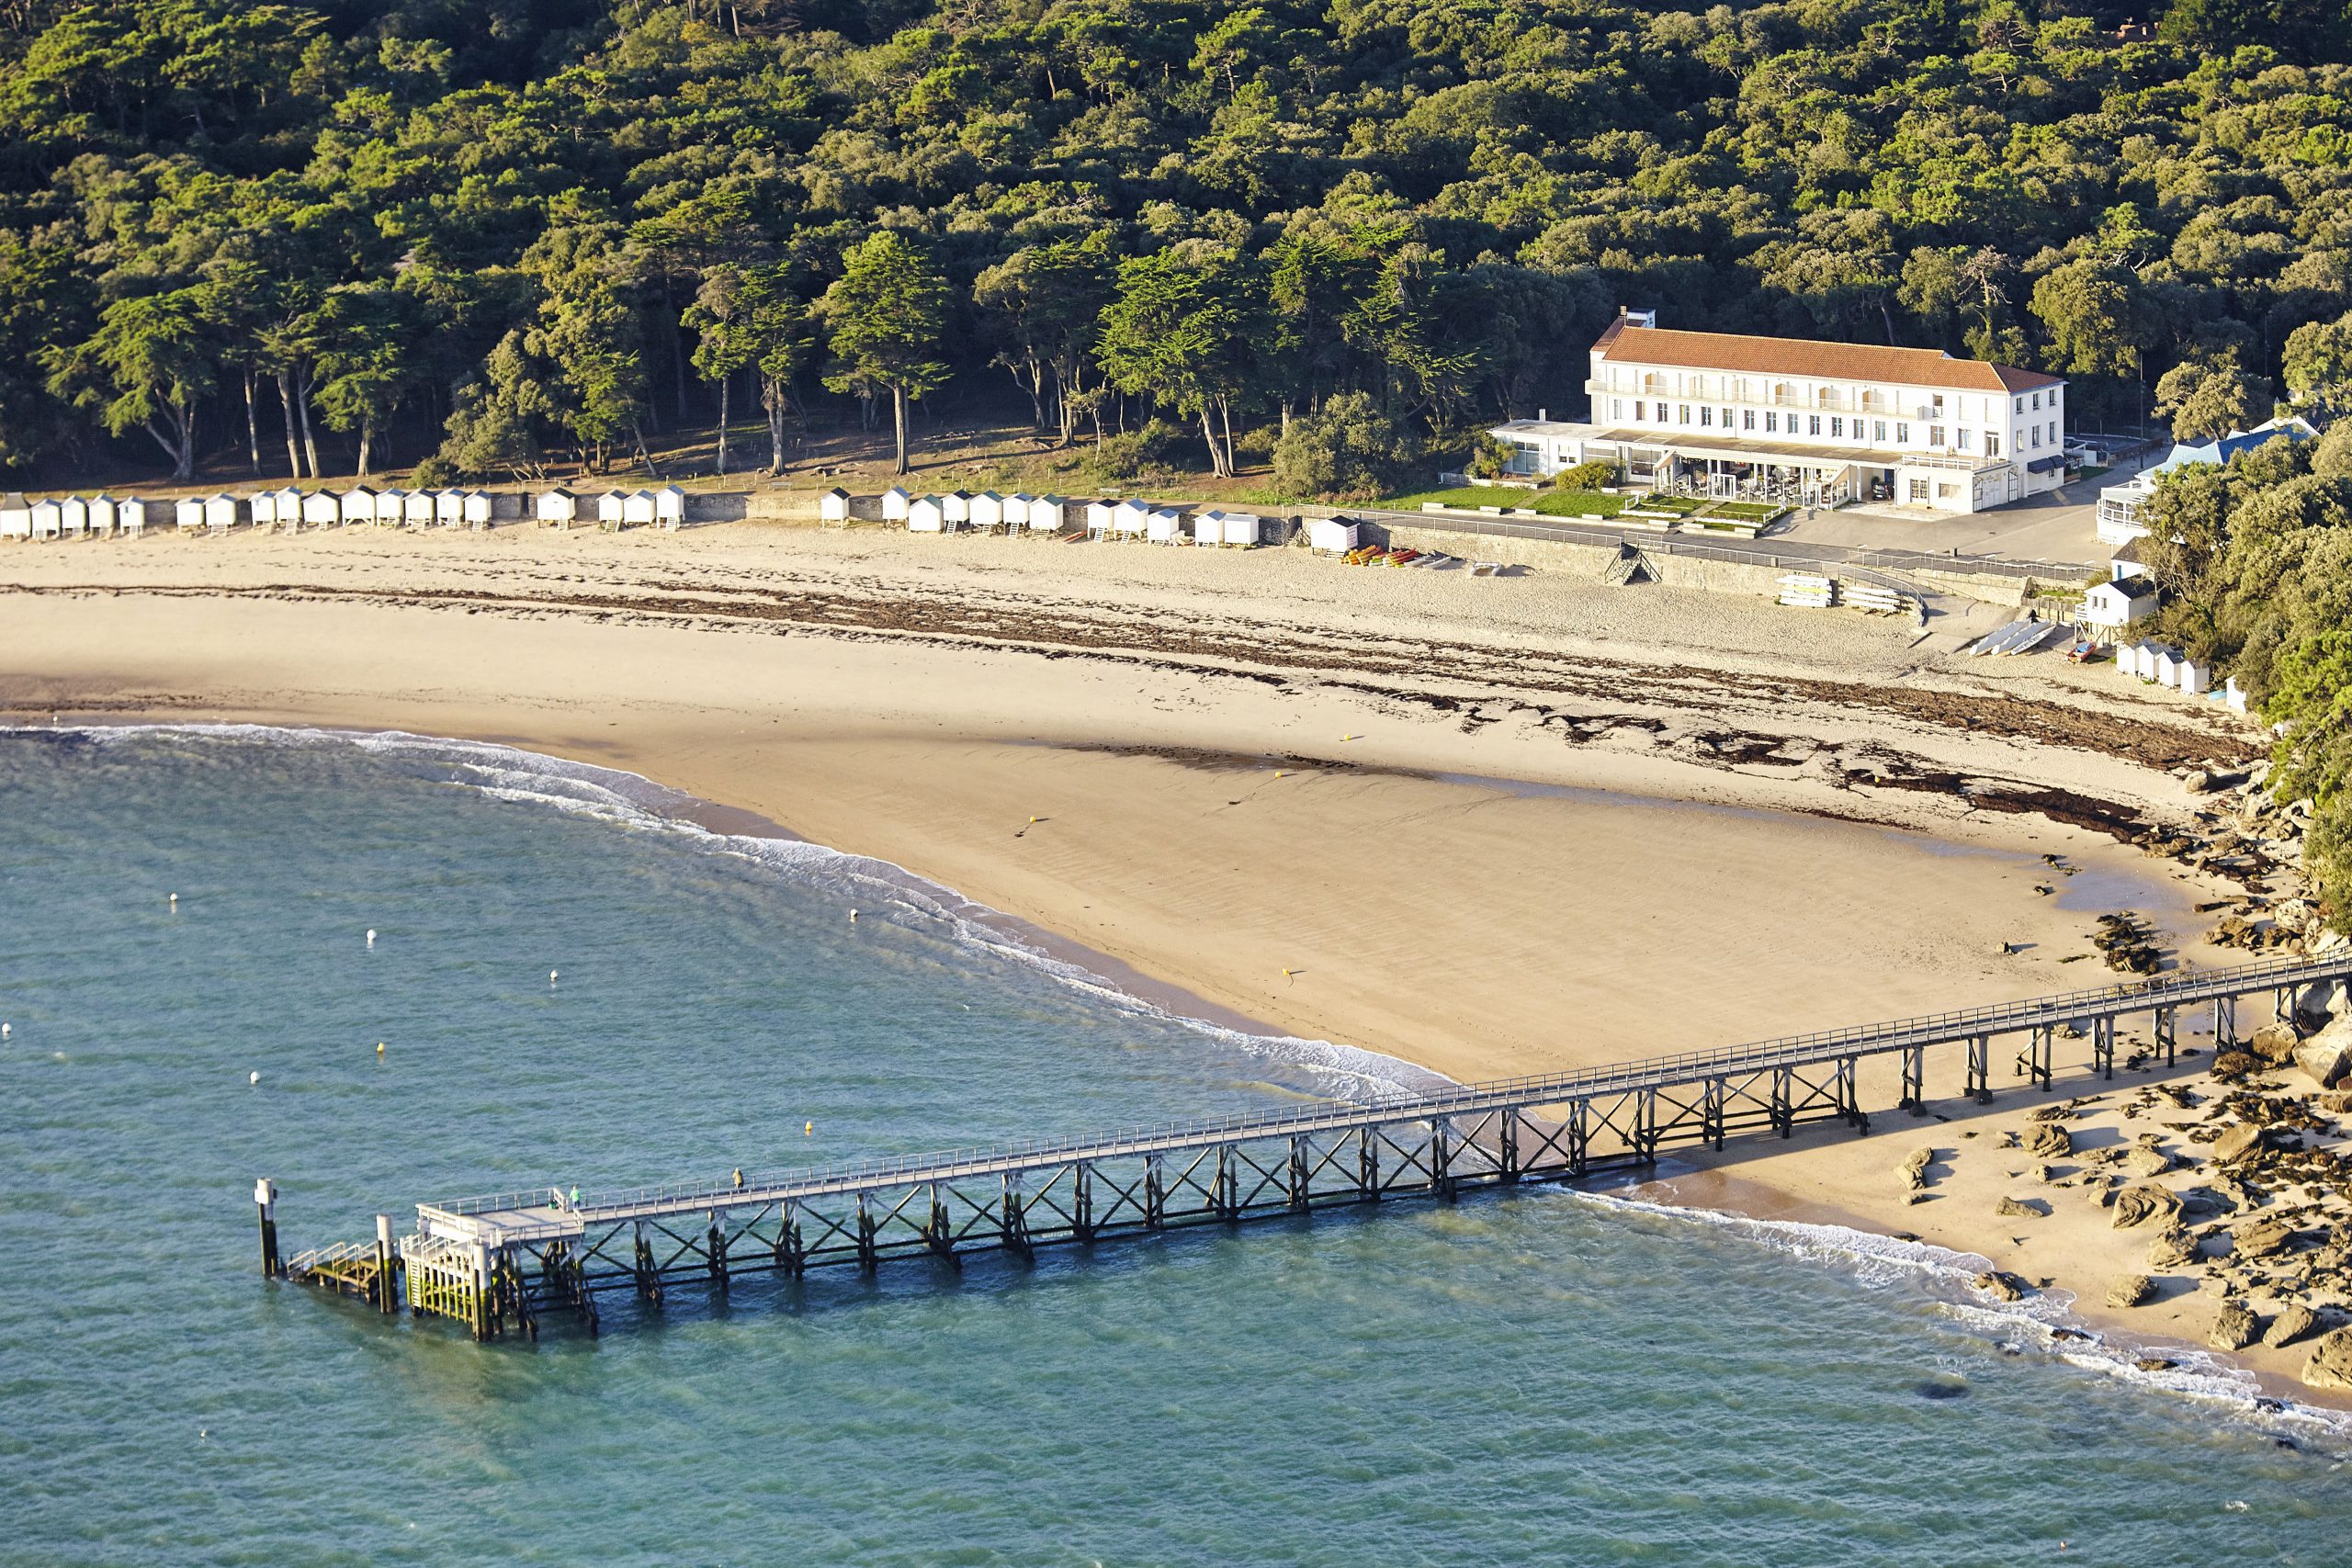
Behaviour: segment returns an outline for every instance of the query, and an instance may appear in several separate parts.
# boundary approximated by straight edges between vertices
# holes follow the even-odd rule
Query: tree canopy
[[[1168,413],[1198,426],[1217,467],[1231,466],[1235,429],[1283,424],[1359,392],[1410,443],[1462,445],[1485,419],[1580,403],[1585,346],[1619,304],[1658,307],[1667,324],[1943,346],[2069,374],[2078,420],[2138,420],[2157,399],[2205,423],[2286,395],[2334,410],[2352,395],[2352,21],[2344,0],[2175,0],[2150,38],[2140,9],[2078,0],[1787,0],[1686,11],[1613,0],[1284,0],[1230,8],[1178,0],[360,0],[237,6],[217,0],[10,0],[0,7],[0,465],[68,465],[120,435],[175,471],[224,457],[261,467],[263,419],[283,420],[288,467],[318,472],[321,430],[387,461],[533,466],[565,449],[598,463],[661,431],[704,429],[739,385],[770,412],[774,454],[818,386],[917,398],[1015,378],[1053,439]],[[938,277],[936,339],[885,375],[859,332],[881,323],[827,297],[882,237]]]

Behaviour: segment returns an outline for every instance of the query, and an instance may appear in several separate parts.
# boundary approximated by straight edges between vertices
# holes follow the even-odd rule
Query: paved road
[[[1604,546],[1632,544],[1651,556],[1674,555],[1838,575],[1839,570],[1884,572],[1956,571],[2078,583],[2091,569],[2080,562],[2025,560],[1901,549],[1883,549],[1774,536],[1752,540],[1696,538],[1685,534],[1663,535],[1637,529],[1552,519],[1503,518],[1454,513],[1432,513],[1365,508],[1310,509],[1312,515],[1345,515],[1379,523],[1492,536]]]

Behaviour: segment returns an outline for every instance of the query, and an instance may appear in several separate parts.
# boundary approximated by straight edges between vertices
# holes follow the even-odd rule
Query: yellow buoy
[[[804,1135],[813,1135],[813,1119],[805,1124],[804,1131]]]
[[[385,1054],[386,1048],[385,1043],[379,1042],[376,1046],[376,1054],[381,1056]]]

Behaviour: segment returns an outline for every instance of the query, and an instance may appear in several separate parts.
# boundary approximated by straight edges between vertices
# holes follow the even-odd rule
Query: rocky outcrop
[[[2333,1389],[2352,1388],[2352,1327],[2338,1327],[2323,1336],[2316,1341],[2301,1376],[2304,1382],[2312,1387]]]
[[[2227,1351],[2239,1350],[2255,1342],[2259,1328],[2256,1316],[2244,1303],[2224,1301],[2209,1333],[2209,1342],[2213,1348]]]
[[[2116,1228],[2130,1228],[2153,1222],[2169,1224],[2178,1219],[2182,1207],[2180,1199],[2167,1189],[2148,1182],[2126,1188],[2115,1194],[2111,1224]]]
[[[2330,1031],[2299,1044],[2292,1054],[2293,1064],[2321,1089],[2333,1089],[2352,1076],[2352,1040]]]
[[[2025,1142],[2025,1150],[2038,1159],[2048,1160],[2068,1157],[2074,1154],[2073,1136],[2067,1128],[2052,1122],[2039,1122],[2033,1125]]]
[[[2251,1123],[2238,1123],[2226,1128],[2211,1146],[2211,1156],[2214,1160],[2226,1162],[2236,1159],[2255,1149],[2264,1142],[2265,1129]]]
[[[2257,1030],[2244,1043],[2244,1050],[2269,1066],[2283,1065],[2291,1059],[2296,1046],[2301,1043],[2301,1036],[2291,1023],[2282,1021],[2267,1024]]]
[[[2231,1233],[2234,1256],[2244,1258],[2256,1259],[2273,1257],[2284,1251],[2293,1235],[2293,1227],[2283,1221],[2276,1219],[2260,1219],[2233,1227]]]
[[[2188,1267],[2199,1261],[2199,1250],[2196,1237],[2183,1226],[2177,1224],[2167,1227],[2149,1243],[2148,1262],[2153,1269],[2165,1269]]]
[[[2024,1295],[2025,1282],[2018,1276],[2005,1271],[1995,1269],[1977,1276],[1973,1282],[1976,1289],[2003,1302],[2017,1302]]]
[[[2308,1308],[2299,1304],[2292,1304],[2284,1308],[2274,1317],[2262,1336],[2262,1343],[2271,1348],[2285,1348],[2309,1335],[2317,1325],[2317,1316]]]
[[[1920,1147],[1908,1156],[1900,1168],[1909,1190],[1916,1191],[1925,1189],[1929,1185],[1928,1171],[1935,1157],[1935,1151],[1930,1147]]]
[[[2158,1176],[2171,1169],[2175,1163],[2171,1155],[2160,1148],[2150,1145],[2141,1145],[2127,1152],[2122,1157],[2122,1167],[2130,1174],[2144,1178]]]
[[[2139,1306],[2150,1300],[2154,1294],[2154,1281],[2147,1275],[2127,1274],[2117,1277],[2110,1284],[2106,1298],[2109,1307],[2128,1308]]]
[[[2049,1212],[2048,1201],[2040,1199],[2025,1200],[2004,1196],[1996,1203],[1996,1217],[2014,1218],[2045,1218]]]

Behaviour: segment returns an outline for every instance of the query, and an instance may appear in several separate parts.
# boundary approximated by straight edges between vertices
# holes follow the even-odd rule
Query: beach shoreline
[[[2109,755],[1905,717],[1756,695],[1789,623],[1819,626],[1805,679],[1842,659],[1889,687],[1956,687],[1884,627],[1822,623],[1757,604],[1719,611],[1660,594],[1663,615],[1709,615],[1703,660],[1665,625],[1685,687],[1706,690],[1676,718],[1638,689],[1607,704],[1562,694],[1537,708],[1511,687],[1465,713],[1453,669],[1411,687],[1392,670],[1368,682],[1351,660],[1429,631],[1381,604],[1330,605],[1318,580],[1280,604],[1333,644],[1326,671],[1272,676],[1242,651],[1140,659],[1016,643],[667,616],[642,606],[686,569],[673,553],[593,549],[548,538],[512,541],[539,571],[627,576],[630,602],[451,604],[434,592],[481,569],[481,543],[426,570],[379,547],[303,553],[308,541],[174,541],[95,587],[92,550],[32,563],[9,606],[28,634],[0,669],[0,710],[32,722],[237,722],[447,735],[634,773],[698,800],[702,827],[799,839],[893,865],[1003,917],[1002,930],[1166,1009],[1248,1032],[1335,1041],[1464,1081],[1633,1057],[2095,984],[2075,963],[2100,900],[2075,898],[2041,857],[2055,855],[2100,895],[2130,892],[2192,964],[2233,961],[2199,942],[2197,906],[2230,890],[2212,877],[2138,854],[2099,827],[1917,787],[1857,785],[1857,766],[1984,770],[2156,817],[2181,800],[2138,740]],[[1951,1196],[1909,1209],[1893,1175],[1903,1134],[1839,1142],[1816,1127],[1777,1152],[1736,1148],[1743,1179],[1777,1203],[1885,1235],[1907,1230],[2095,1303],[2100,1280],[2140,1240],[2075,1216],[2022,1249]],[[1101,590],[1042,578],[1035,547],[1010,545],[1010,564],[858,558],[887,596],[944,571],[961,604]],[[1519,630],[1583,614],[1587,600],[1550,586],[1510,629],[1565,666],[1600,642],[1630,668],[1629,634]],[[2145,1312],[2079,1314],[2104,1332],[2192,1339],[2214,1299],[2191,1292]],[[695,592],[780,597],[757,539],[694,565]],[[2005,1092],[1992,1111],[1939,1098],[1930,1108],[1991,1144],[2029,1114],[2027,1097]],[[1115,610],[1140,627],[1216,604],[1184,583]],[[2191,745],[2192,721],[2165,707],[2145,717],[2157,755]],[[854,570],[822,540],[813,565],[786,539],[786,565],[835,581]],[[367,591],[326,600],[288,581],[297,569]],[[2241,1358],[2269,1380],[2301,1363],[2294,1348]],[[1235,558],[1170,569],[1235,577]],[[1936,1064],[1930,1091],[1958,1088],[1956,1070]]]

